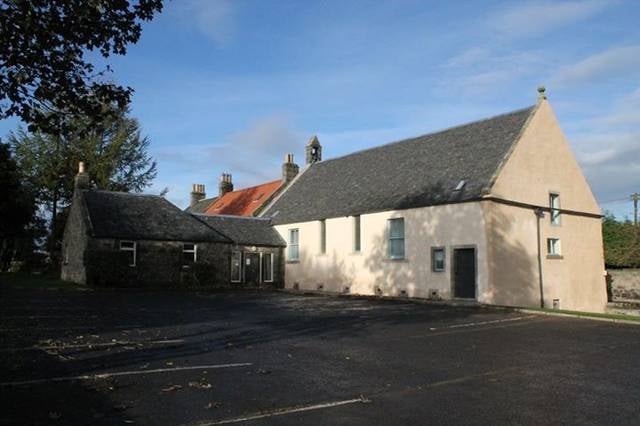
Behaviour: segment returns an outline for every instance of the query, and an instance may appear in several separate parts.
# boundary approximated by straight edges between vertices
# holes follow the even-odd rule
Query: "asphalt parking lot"
[[[98,290],[92,291],[0,290],[0,392],[2,424],[498,424],[637,424],[640,417],[640,326],[534,315],[504,310],[422,304],[400,301],[302,295],[277,292],[196,293]]]

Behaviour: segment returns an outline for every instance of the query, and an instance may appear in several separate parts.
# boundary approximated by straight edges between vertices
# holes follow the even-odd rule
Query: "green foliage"
[[[155,13],[162,10],[163,0],[121,0],[115,1],[97,0],[4,0],[0,4],[0,112],[0,119],[16,115],[29,125],[29,131],[42,131],[55,134],[65,130],[70,116],[85,116],[97,125],[106,117],[103,105],[117,104],[121,108],[128,105],[133,90],[129,87],[123,87],[106,80],[105,75],[111,69],[97,70],[85,57],[94,51],[106,58],[113,54],[124,55],[129,44],[135,44],[141,36],[141,23],[152,19]]]
[[[33,188],[23,178],[12,155],[9,145],[0,142],[0,188],[2,188],[2,195],[0,199],[0,270],[4,271],[8,269],[12,260],[24,253],[25,249],[25,243],[31,240],[27,237],[30,235],[36,208],[35,198]]]
[[[605,257],[605,264],[609,267],[632,267],[636,268],[640,267],[640,226],[635,226],[630,220],[618,221],[612,214],[607,213],[603,220],[603,237]]]
[[[139,192],[150,184],[157,174],[156,163],[148,154],[150,139],[142,136],[137,120],[128,116],[127,110],[118,110],[111,113],[101,126],[94,126],[91,119],[73,119],[68,126],[70,130],[61,135],[53,135],[40,132],[30,133],[20,129],[9,136],[9,141],[15,153],[16,160],[26,180],[35,191],[37,203],[51,220],[51,228],[55,237],[53,241],[60,241],[64,220],[57,221],[58,217],[70,203],[73,195],[74,179],[78,171],[78,163],[83,160],[87,165],[89,175],[96,186],[101,189],[128,192]]]

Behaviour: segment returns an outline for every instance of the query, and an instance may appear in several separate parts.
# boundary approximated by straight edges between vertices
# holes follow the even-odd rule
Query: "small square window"
[[[561,256],[561,246],[560,239],[556,238],[548,238],[547,241],[547,245],[548,255],[551,256]]]
[[[192,243],[184,243],[183,246],[183,266],[188,266],[197,262],[197,245]]]
[[[137,255],[137,246],[136,242],[132,241],[120,241],[119,247],[121,252],[126,259],[128,265],[132,267],[136,267]]]
[[[441,247],[432,247],[432,272],[445,272],[445,249]]]

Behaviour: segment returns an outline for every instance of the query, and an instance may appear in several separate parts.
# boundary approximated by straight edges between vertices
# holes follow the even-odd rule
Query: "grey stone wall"
[[[640,269],[611,269],[607,271],[608,273],[608,284],[613,300],[640,300]]]
[[[197,243],[197,263],[189,266],[183,266],[183,242],[136,240],[137,246],[136,267],[129,266],[128,254],[119,250],[119,239],[95,239],[91,238],[86,253],[87,283],[91,285],[115,287],[170,287],[203,288],[228,287],[230,283],[230,245],[221,243]]]
[[[87,225],[84,218],[83,211],[83,204],[78,194],[76,194],[71,205],[64,232],[62,250],[61,279],[82,284],[86,284],[86,273],[84,263],[84,255],[87,244]]]

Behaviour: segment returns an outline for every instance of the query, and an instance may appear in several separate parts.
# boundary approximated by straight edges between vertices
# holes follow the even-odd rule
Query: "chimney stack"
[[[309,165],[309,164],[321,161],[322,157],[322,147],[318,140],[317,136],[314,135],[309,141],[306,146],[306,164]]]
[[[286,155],[284,164],[282,166],[282,181],[283,185],[286,185],[292,181],[299,172],[299,166],[294,163],[294,157],[292,153]]]
[[[219,196],[221,197],[228,192],[232,192],[233,190],[232,175],[230,174],[223,173],[220,180],[219,187]]]
[[[205,185],[203,184],[193,184],[192,189],[190,201],[190,207],[191,207],[195,206],[198,202],[206,198]]]
[[[86,190],[90,189],[90,179],[89,175],[86,171],[84,162],[79,162],[78,173],[75,177],[74,182],[74,190]]]

